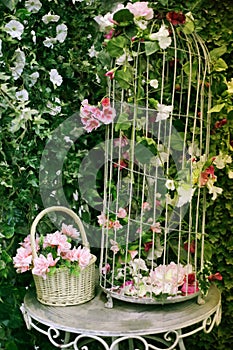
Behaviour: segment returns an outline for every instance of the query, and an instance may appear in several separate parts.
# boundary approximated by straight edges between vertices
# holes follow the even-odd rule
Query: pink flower
[[[182,293],[185,294],[191,294],[195,293],[199,290],[198,286],[198,282],[196,281],[196,277],[195,273],[189,273],[191,274],[186,275],[184,279],[184,283],[181,289]]]
[[[69,237],[71,237],[73,239],[77,239],[80,235],[80,233],[71,225],[67,225],[63,223],[62,224],[62,233]]]
[[[103,107],[103,110],[100,118],[99,119],[103,124],[107,124],[106,125],[111,123],[114,119],[116,115],[115,109],[114,109],[109,106],[107,107]]]
[[[97,119],[92,118],[88,119],[88,120],[85,126],[84,127],[84,128],[88,133],[92,132],[92,131],[97,129],[100,125],[100,123]]]
[[[72,250],[67,251],[64,253],[62,253],[62,258],[69,261],[74,262],[74,261],[78,261],[78,253],[77,248],[74,247]]]
[[[110,242],[112,246],[111,246],[110,250],[112,250],[114,254],[118,254],[116,253],[120,250],[117,242],[111,239],[110,238]]]
[[[178,12],[173,11],[169,12],[166,15],[167,20],[173,24],[175,26],[179,24],[184,24],[186,20],[185,16],[182,12]]]
[[[128,250],[128,251],[130,255],[132,260],[137,256],[138,252],[137,250]]]
[[[113,227],[116,231],[117,230],[122,228],[122,226],[119,221],[120,220],[115,220],[113,223]]]
[[[151,208],[150,204],[148,202],[144,202],[142,205],[143,210],[146,211],[147,210],[148,212]]]
[[[84,268],[90,263],[92,256],[89,249],[87,247],[83,247],[83,249],[80,245],[77,249],[77,256],[80,268]]]
[[[26,247],[21,247],[17,249],[17,253],[15,257],[13,257],[13,259],[14,267],[17,268],[17,273],[22,273],[28,271],[32,262],[31,248],[30,247],[24,248]]]
[[[100,123],[107,124],[108,124],[112,122],[116,115],[116,111],[110,106],[110,102],[109,98],[105,97],[101,102],[103,110],[100,110],[98,107],[92,106],[88,104],[88,100],[86,98],[82,103],[82,105],[80,111],[81,121],[84,126],[84,129],[88,132],[90,132],[97,129],[102,124]]]
[[[101,215],[97,216],[98,220],[98,224],[101,226],[105,226],[107,222],[107,219],[104,213],[101,213]]]
[[[152,248],[153,244],[153,243],[151,240],[150,242],[144,243],[144,248],[145,252],[147,252]]]
[[[151,229],[153,233],[161,233],[161,229],[160,224],[161,223],[158,222],[154,223],[154,224],[150,226],[150,230]]]
[[[107,71],[109,72],[105,73],[105,76],[109,77],[112,81],[113,78],[114,80],[115,72],[114,70],[110,70],[112,71]]]
[[[40,276],[44,279],[46,279],[46,275],[49,271],[49,267],[51,266],[55,266],[57,261],[59,260],[59,257],[54,260],[51,253],[49,253],[46,258],[44,255],[40,254],[39,257],[35,258],[34,261],[34,266],[32,270],[32,274]]]
[[[126,7],[134,16],[136,18],[142,17],[147,20],[149,20],[153,18],[154,12],[153,14],[153,9],[148,7],[148,2],[135,2],[134,4],[128,3]]]
[[[66,236],[62,234],[58,231],[54,232],[56,233],[51,234],[47,234],[47,235],[44,240],[43,247],[45,248],[48,246],[54,247],[57,246],[57,253],[59,256],[61,252],[65,252],[71,248],[71,244],[67,241],[67,236]]]
[[[114,139],[114,146],[117,147],[124,147],[128,145],[129,143],[129,142],[126,136],[123,135],[121,138],[118,138]]]
[[[117,216],[119,218],[125,218],[127,215],[127,213],[125,209],[120,207],[118,211]]]
[[[218,271],[217,273],[210,275],[208,278],[209,281],[219,280],[220,281],[224,278],[222,276]]]
[[[107,97],[106,97],[102,99],[101,104],[103,107],[109,107],[110,105],[110,99]]]
[[[120,161],[120,164],[116,163],[113,163],[113,167],[115,168],[120,167],[120,171],[121,170],[125,168],[127,168],[128,165],[127,164],[122,158]]]
[[[114,35],[114,29],[111,29],[108,33],[103,36],[107,39],[111,39]]]
[[[108,263],[107,262],[105,266],[103,266],[102,270],[102,274],[106,275],[107,274],[110,272],[111,268],[110,264]]]
[[[30,234],[25,237],[23,242],[19,244],[23,247],[27,249],[31,250],[31,241]],[[36,248],[37,252],[39,248],[39,239],[40,238],[36,237]]]
[[[194,254],[195,252],[195,241],[193,240],[190,244],[190,245],[189,249],[190,253]],[[184,248],[187,252],[188,250],[188,242],[185,242],[184,244]]]

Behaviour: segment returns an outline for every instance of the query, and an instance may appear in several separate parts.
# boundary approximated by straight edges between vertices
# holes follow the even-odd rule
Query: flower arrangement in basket
[[[222,192],[222,188],[216,186],[217,178],[215,170],[229,165],[232,161],[231,157],[220,151],[218,155],[210,153],[211,62],[205,44],[195,30],[195,25],[192,14],[169,10],[157,2],[134,1],[119,5],[110,13],[95,18],[104,37],[103,50],[99,52],[97,58],[102,66],[101,74],[106,76],[108,86],[106,95],[97,106],[90,105],[87,100],[83,100],[80,112],[81,120],[86,131],[92,132],[106,124],[104,179],[103,184],[103,212],[97,217],[102,230],[102,240],[100,266],[102,288],[111,296],[134,302],[154,302],[168,300],[185,300],[198,294],[200,288],[205,293],[209,281],[205,263],[211,260],[211,244],[206,240],[205,223],[208,198],[215,200]]]
[[[85,231],[82,223],[79,217],[71,210],[60,206],[47,208],[40,212],[32,223],[30,235],[25,238],[13,259],[14,265],[18,273],[22,273],[31,270],[34,280],[37,294],[37,298],[41,303],[49,305],[58,306],[74,305],[84,303],[93,298],[95,294],[95,265],[96,257],[91,254]],[[38,237],[36,234],[36,227],[41,218],[46,214],[55,211],[59,211],[67,214],[72,217],[79,229],[79,231],[71,225],[62,223],[61,230]],[[82,244],[78,245],[81,234]]]

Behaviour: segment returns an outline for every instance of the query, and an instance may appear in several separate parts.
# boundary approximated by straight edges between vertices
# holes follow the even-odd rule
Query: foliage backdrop
[[[11,259],[15,254],[19,242],[28,234],[33,217],[43,208],[39,186],[39,169],[42,152],[51,133],[65,120],[79,110],[80,102],[86,97],[94,104],[105,94],[105,80],[96,60],[96,51],[100,50],[101,43],[94,17],[99,14],[105,14],[116,2],[96,0],[40,0],[41,8],[29,8],[32,1],[0,0],[0,8],[1,17],[0,23],[0,182],[1,205],[0,210],[0,349],[12,350],[25,348],[32,349],[37,345],[42,349],[52,348],[44,337],[33,331],[27,331],[19,309],[27,287],[32,283],[30,274],[16,275]],[[226,94],[226,81],[230,81],[233,76],[232,50],[233,38],[231,25],[233,12],[231,0],[210,2],[206,0],[192,1],[176,0],[158,0],[159,3],[172,10],[192,11],[197,23],[197,27],[201,35],[205,40],[209,50],[218,49],[217,56],[226,62],[225,68],[217,74],[213,73],[214,82],[213,97],[214,105],[221,106],[212,115],[212,149],[228,149],[231,155],[233,148],[233,109],[232,95]],[[223,318],[221,324],[208,335],[199,333],[185,340],[188,349],[207,349],[230,350],[233,339],[233,318],[233,272],[233,240],[231,232],[233,225],[233,209],[232,204],[233,182],[224,171],[219,171],[218,180],[224,192],[217,200],[208,206],[207,237],[214,247],[213,269],[223,274],[223,281],[220,285],[223,301]],[[84,200],[78,196],[77,189],[78,170],[83,157],[103,136],[99,132],[94,139],[84,134],[71,149],[70,154],[64,165],[63,184],[67,199],[72,207],[78,211],[82,208],[81,215],[86,222],[91,222],[92,217]],[[24,24],[24,31],[20,39],[6,33],[5,27],[12,19]],[[41,19],[49,13],[60,17],[57,21],[46,23]],[[23,64],[23,70],[16,80],[14,74],[16,65]],[[58,74],[53,80],[50,75],[51,69],[56,69]],[[57,29],[61,31],[60,40],[51,40],[58,35]],[[39,74],[35,84],[33,78],[33,73]],[[224,119],[228,120],[225,124],[217,123]],[[29,92],[27,96],[22,90]]]

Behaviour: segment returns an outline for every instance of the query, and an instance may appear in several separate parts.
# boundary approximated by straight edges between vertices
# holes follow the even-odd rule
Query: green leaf
[[[191,79],[192,81],[196,81],[197,73],[198,64],[196,60],[194,60],[192,66],[190,66],[190,62],[186,62],[183,66],[183,70],[189,78],[191,73]]]
[[[228,66],[225,61],[221,58],[219,58],[214,64],[213,66],[213,70],[218,72],[225,71],[228,67]]]
[[[11,10],[14,10],[15,9],[18,2],[18,0],[1,0],[1,1],[5,6]]]
[[[182,27],[182,31],[186,34],[188,35],[194,32],[195,26],[194,22],[190,17],[186,16],[186,22]]]
[[[115,126],[115,131],[124,130],[128,130],[131,126],[132,125],[130,121],[129,122],[129,117],[127,113],[121,113],[118,118],[117,122]]]
[[[115,78],[119,84],[122,89],[126,89],[130,88],[130,83],[132,80],[132,74],[129,68],[128,67],[126,68],[121,70],[117,70],[115,74]]]
[[[149,42],[150,41],[146,42],[145,43],[145,51],[147,56],[148,56],[154,53],[160,49],[159,45],[157,41]]]
[[[224,44],[223,46],[216,48],[210,51],[210,57],[212,61],[214,61],[218,60],[221,56],[227,52],[227,48]]]
[[[223,104],[218,104],[212,107],[208,112],[208,113],[219,112],[222,110],[225,105],[225,103],[221,103]]]
[[[121,36],[115,37],[108,41],[106,48],[111,57],[112,57],[116,58],[122,56],[124,52],[124,48],[126,45],[126,40],[124,37]]]
[[[133,15],[128,9],[121,9],[114,14],[113,19],[113,20],[117,22],[119,26],[126,26],[132,23],[133,21],[134,16]]]

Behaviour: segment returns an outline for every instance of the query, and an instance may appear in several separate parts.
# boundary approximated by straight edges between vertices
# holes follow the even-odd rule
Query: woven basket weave
[[[41,276],[33,275],[36,288],[37,298],[40,302],[47,305],[56,306],[78,305],[86,302],[92,299],[95,295],[95,284],[96,280],[95,275],[95,264],[96,258],[93,254],[91,260],[88,266],[81,270],[78,276],[71,273],[67,267],[57,268],[54,274],[48,275],[45,280]],[[65,207],[58,206],[54,206],[45,209],[39,213],[33,222],[31,227],[31,231],[30,235],[31,239],[32,254],[33,260],[37,257],[35,237],[36,237],[36,227],[41,218],[48,213],[56,211],[60,211],[70,215],[74,220],[78,227],[81,235],[83,246],[89,248],[89,245],[83,225],[79,217],[71,210]]]

